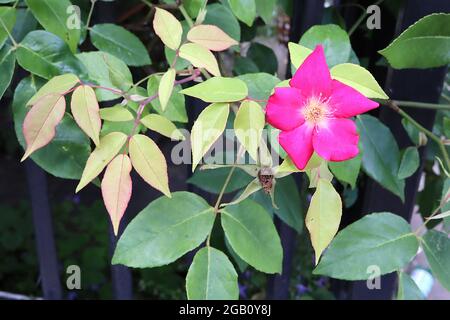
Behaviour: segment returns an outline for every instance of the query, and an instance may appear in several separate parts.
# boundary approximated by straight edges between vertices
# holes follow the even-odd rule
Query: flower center
[[[303,109],[303,114],[305,121],[310,123],[313,124],[318,124],[323,121],[327,117],[328,111],[328,107],[327,102],[323,100],[319,97],[311,97],[307,102],[304,108]]]

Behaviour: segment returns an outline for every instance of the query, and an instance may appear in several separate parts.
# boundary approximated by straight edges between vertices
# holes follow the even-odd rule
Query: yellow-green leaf
[[[117,105],[112,107],[106,108],[101,108],[100,111],[100,118],[104,120],[115,122],[132,121],[134,118],[131,112],[127,109],[121,105]]]
[[[310,185],[309,183],[309,188],[313,188],[317,187],[319,181],[322,180],[326,180],[331,182],[333,178],[333,175],[330,170],[329,170],[327,161],[321,159],[320,165],[312,168],[305,169],[306,174],[307,173],[309,179]]]
[[[23,125],[23,132],[27,147],[24,155],[21,161],[23,161],[35,151],[47,145],[54,137],[56,133],[56,127],[64,116],[66,104],[64,96],[57,94],[51,94],[43,97],[36,103],[26,115]]]
[[[290,56],[291,62],[293,66],[297,69],[303,62],[308,56],[308,55],[312,53],[312,50],[308,48],[298,44],[289,41],[288,45]]]
[[[181,42],[182,32],[182,27],[180,23],[176,18],[176,17],[169,12],[165,10],[160,8],[156,8],[155,17],[154,15],[153,25],[155,33],[159,36],[163,43],[168,47],[173,50],[177,50]]]
[[[369,98],[390,99],[383,90],[369,71],[362,67],[358,65],[349,63],[345,63],[334,66],[330,71],[331,77],[353,88],[358,91],[365,96]]]
[[[134,168],[143,179],[149,184],[169,197],[171,197],[168,181],[167,164],[163,154],[156,144],[151,139],[144,135],[139,134],[134,136],[130,139],[129,148],[130,157]]]
[[[83,188],[94,179],[98,176],[105,167],[118,153],[122,148],[127,140],[127,135],[123,133],[119,132],[113,132],[101,138],[99,144],[91,154],[87,161],[86,165],[83,172],[81,179],[76,189],[76,192],[80,191]]]
[[[234,127],[235,133],[239,141],[254,160],[258,160],[258,146],[261,139],[262,131],[264,129],[265,121],[265,115],[260,105],[253,101],[244,101],[240,106],[234,122]]]
[[[232,38],[218,27],[214,25],[197,25],[190,30],[187,35],[187,39],[192,42],[201,45],[210,50],[215,51],[221,51],[225,50],[234,45],[238,45],[238,42]]]
[[[143,125],[149,129],[157,132],[161,134],[174,140],[185,140],[185,138],[181,131],[177,128],[173,122],[162,116],[157,114],[149,114],[140,120]]]
[[[205,154],[222,134],[226,126],[229,113],[229,104],[223,103],[216,103],[210,105],[203,110],[195,122],[193,126],[191,134],[192,153],[193,157],[192,170],[193,172]]]
[[[180,57],[191,62],[192,65],[198,68],[204,68],[210,73],[215,76],[219,76],[221,75],[217,61],[214,55],[206,48],[198,44],[194,43],[189,43],[181,46],[179,53]]]
[[[248,93],[248,88],[245,82],[237,78],[214,77],[201,83],[183,90],[180,93],[198,98],[206,102],[232,102],[241,100],[247,97]]]
[[[106,169],[101,185],[102,194],[105,205],[110,217],[113,226],[114,234],[117,235],[120,222],[124,214],[130,200],[132,191],[132,182],[130,174],[132,167],[131,162],[128,156],[124,154],[119,154],[109,164]]]
[[[162,76],[159,86],[158,91],[158,92],[161,108],[164,111],[168,103],[173,90],[175,79],[176,73],[175,69],[171,68]]]
[[[54,77],[50,80],[43,86],[39,90],[27,103],[27,105],[32,105],[36,103],[40,98],[49,94],[62,94],[74,87],[79,81],[78,76],[71,74],[66,74]]]
[[[310,234],[311,240],[315,253],[315,260],[317,264],[322,253],[327,247],[338,231],[342,213],[342,203],[339,195],[330,182],[324,179],[319,179],[316,191],[312,197],[305,221]]]
[[[83,85],[77,88],[74,92],[72,97],[71,106],[71,110],[75,120],[80,128],[93,140],[96,146],[100,145],[99,144],[99,137],[101,126],[101,121],[99,113],[99,107],[95,92],[91,87]]]

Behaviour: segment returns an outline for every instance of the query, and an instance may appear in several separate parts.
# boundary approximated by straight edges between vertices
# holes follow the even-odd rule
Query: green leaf
[[[218,3],[208,4],[206,8],[207,13],[203,24],[207,24],[216,25],[226,33],[232,38],[239,42],[241,37],[241,31],[239,23],[233,14],[230,9],[223,5]]]
[[[237,274],[232,264],[226,255],[217,249],[208,246],[203,248],[197,252],[189,269],[186,279],[186,284],[187,296],[189,300],[236,300],[239,296],[239,291],[237,279]]]
[[[196,167],[200,162],[202,158],[215,142],[222,134],[226,126],[230,108],[228,104],[220,103],[216,103],[208,106],[202,111],[193,125],[191,133],[192,155],[193,159],[192,166],[192,171],[194,171]]]
[[[330,70],[331,76],[335,79],[355,89],[368,98],[389,99],[370,72],[362,67],[358,65],[349,63],[344,63],[335,66]]]
[[[129,224],[119,240],[111,264],[121,264],[136,268],[144,268],[155,267],[169,264],[200,245],[206,238],[211,231],[215,217],[213,208],[209,206],[205,200],[195,194],[186,192],[174,192],[171,199],[165,197],[161,197],[152,202],[137,215]]]
[[[238,56],[237,55],[234,59],[233,74],[238,76],[245,75],[251,73],[257,73],[260,71],[259,70],[256,64],[250,59],[246,57]]]
[[[130,121],[134,119],[134,118],[131,112],[127,109],[121,105],[115,105],[117,106],[106,108],[104,108],[100,109],[100,115],[101,119],[114,122]]]
[[[71,52],[67,44],[58,37],[51,33],[41,30],[37,30],[29,33],[22,41],[16,51],[18,63],[25,69],[30,72],[46,79],[50,79],[58,75],[69,73],[82,77],[86,74],[86,70],[80,62]]]
[[[139,134],[135,134],[129,141],[129,151],[131,160],[133,167],[144,180],[151,186],[165,194],[166,196],[171,197],[168,178],[167,165],[165,157],[155,142],[145,135]]]
[[[400,180],[397,175],[400,162],[400,154],[398,146],[394,137],[389,129],[377,119],[368,115],[363,115],[358,117],[357,122],[358,128],[361,135],[361,141],[364,151],[362,157],[363,168],[368,175],[384,187],[404,200],[404,190],[405,184],[404,180]]]
[[[263,207],[252,200],[248,199],[236,205],[228,206],[221,211],[221,221],[228,241],[235,252],[245,261],[258,270],[267,273],[281,273],[282,267],[282,249],[280,239],[272,220]]]
[[[14,73],[15,65],[15,54],[9,45],[5,45],[0,51],[0,72],[1,76],[0,81],[0,98],[1,98],[10,84]]]
[[[270,24],[273,20],[274,14],[276,8],[277,0],[265,0],[263,1],[256,1],[256,7],[258,15],[263,19],[266,24]]]
[[[184,89],[180,93],[198,98],[206,102],[232,102],[241,100],[247,97],[248,89],[245,83],[241,80],[237,78],[214,77],[194,86]]]
[[[27,5],[41,25],[48,31],[56,35],[66,42],[72,52],[76,51],[81,34],[81,30],[77,28],[69,28],[67,22],[69,15],[67,8],[73,4],[68,0],[25,0]]]
[[[153,22],[154,31],[160,38],[166,46],[173,50],[177,50],[180,45],[183,32],[182,26],[178,20],[169,12],[165,10],[160,8],[156,8],[156,10]]]
[[[310,234],[311,240],[315,253],[315,260],[317,264],[323,251],[326,249],[338,231],[342,214],[342,202],[340,197],[330,182],[324,179],[319,179],[316,190],[311,200],[309,208],[307,213],[305,222]]]
[[[166,106],[165,110],[163,112],[160,104],[159,99],[154,99],[151,103],[152,106],[156,111],[158,113],[171,121],[184,123],[188,123],[188,118],[186,110],[185,98],[183,94],[179,94],[182,89],[180,85],[175,85],[171,97]],[[148,96],[152,96],[156,94],[158,90],[161,79],[161,76],[157,75],[154,75],[149,78],[147,85],[147,90]]]
[[[387,47],[379,52],[382,55],[387,58],[390,65],[395,69],[416,68],[423,69],[444,66],[450,63],[450,14],[438,13],[426,16],[412,25],[401,34]]]
[[[339,181],[350,184],[351,188],[354,189],[356,184],[357,179],[360,171],[362,159],[361,153],[352,159],[340,162],[329,162],[328,165],[330,169],[333,174]]]
[[[248,88],[248,96],[254,99],[261,100],[267,100],[273,91],[274,87],[281,81],[277,77],[266,73],[253,73],[251,74],[246,74],[238,76],[237,78],[245,82]]]
[[[65,74],[63,75],[54,77],[45,84],[39,90],[27,103],[27,105],[32,105],[37,102],[41,98],[49,94],[62,94],[75,86],[80,81],[76,75],[70,74]]]
[[[191,62],[194,67],[206,69],[209,73],[215,76],[219,76],[221,75],[217,61],[214,55],[211,51],[199,44],[193,43],[188,43],[181,46],[179,53],[180,57]]]
[[[234,128],[236,136],[239,141],[244,147],[255,161],[258,160],[258,147],[265,124],[265,115],[260,105],[252,101],[244,101],[240,106],[236,115],[234,123]]]
[[[16,8],[16,22],[13,29],[11,33],[14,39],[19,42],[30,32],[38,28],[38,23],[31,12],[28,8]]]
[[[404,272],[399,272],[398,284],[397,299],[398,300],[424,300],[424,297],[422,293],[415,282],[414,281],[409,275]]]
[[[251,27],[256,17],[256,7],[255,0],[228,0],[231,9],[238,19],[245,23],[247,25]]]
[[[0,7],[0,18],[2,22],[2,24],[0,24],[0,48],[2,48],[8,38],[8,32],[11,33],[16,22],[16,9],[10,7],[2,6],[4,7]],[[7,29],[6,31],[5,29],[5,25]]]
[[[128,65],[133,66],[142,66],[152,64],[147,50],[140,40],[132,33],[120,26],[113,24],[97,24],[90,29],[90,35],[92,43],[98,50],[103,51],[115,56],[123,61]]]
[[[207,0],[185,0],[183,3],[184,6],[186,10],[191,18],[196,18],[199,12],[203,6],[206,1]]]
[[[258,178],[256,178],[250,182],[246,187],[239,195],[239,196],[235,198],[232,202],[222,204],[222,206],[232,205],[237,204],[243,201],[248,198],[253,194],[257,192],[262,189],[262,187],[261,183]]]
[[[298,189],[294,179],[291,175],[283,178],[275,180],[277,181],[275,189],[275,202],[279,208],[274,210],[275,214],[283,221],[294,229],[299,233],[301,233],[303,226],[303,220],[304,216],[303,209],[300,198],[300,192]]]
[[[450,290],[450,240],[447,234],[437,231],[433,230],[429,230],[423,237],[423,241],[421,241],[422,247],[423,248],[429,264],[433,273],[442,285],[444,287],[448,290]]]
[[[405,149],[405,150],[402,157],[398,173],[398,178],[400,179],[404,179],[409,177],[415,173],[419,167],[420,163],[419,155],[418,151],[416,147],[409,147]]]
[[[161,109],[164,111],[167,105],[169,100],[172,93],[175,80],[176,73],[175,69],[171,68],[170,68],[162,75],[160,83],[158,89],[158,95],[160,103]]]
[[[319,44],[323,44],[327,63],[330,68],[339,64],[348,62],[350,58],[351,48],[349,37],[347,33],[337,25],[331,24],[326,25],[316,25],[307,30],[300,39],[300,45],[304,46],[310,49],[314,49]]]
[[[375,266],[379,268],[381,275],[389,273],[404,267],[416,255],[418,248],[418,241],[415,235],[411,231],[410,225],[402,218],[391,213],[384,212],[382,213],[374,213],[366,216],[350,225],[338,233],[325,253],[313,273],[332,277],[337,279],[352,280],[366,280],[371,274],[370,267]]]
[[[57,127],[54,139],[48,145],[32,154],[30,158],[43,169],[49,173],[57,177],[67,179],[79,179],[82,174],[84,166],[89,156],[91,149],[89,140],[85,134],[80,130],[70,115],[67,113]],[[26,147],[22,129],[24,118],[29,109],[26,106],[27,101],[37,93],[44,81],[38,78],[26,77],[18,85],[15,92],[12,106],[15,132],[20,145],[24,148]]]
[[[119,90],[126,91],[130,89],[133,83],[131,72],[124,62],[117,58],[105,52],[85,52],[77,55],[77,57],[86,67],[88,71],[88,77],[90,81],[92,81],[101,86]],[[116,99],[121,96],[109,91],[101,89],[96,89],[96,94],[99,101],[107,101]]]
[[[270,47],[255,42],[251,44],[251,45],[247,53],[247,58],[251,59],[258,67],[259,71],[267,73],[272,75],[276,73],[278,69],[278,61],[276,56],[274,52]]]
[[[248,268],[248,264],[240,258],[237,254],[232,248],[225,236],[225,243],[227,250],[231,256],[232,256],[235,263],[241,272],[243,272]]]
[[[127,140],[127,136],[123,133],[117,132],[113,132],[101,138],[99,146],[92,152],[87,161],[80,181],[75,191],[78,192],[99,175],[106,166],[118,153],[122,148]]]
[[[186,181],[189,183],[194,185],[202,190],[212,193],[219,194],[226,179],[229,173],[230,168],[219,168],[212,170],[198,170]],[[253,178],[240,169],[236,169],[233,174],[232,178],[226,188],[225,193],[233,192],[243,188],[251,182]]]

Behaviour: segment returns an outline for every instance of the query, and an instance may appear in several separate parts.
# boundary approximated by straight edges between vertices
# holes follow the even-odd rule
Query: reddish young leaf
[[[199,44],[213,51],[221,51],[225,50],[234,45],[238,45],[239,43],[226,34],[226,33],[216,26],[214,25],[199,25],[192,28],[187,35],[188,40],[194,43]]]
[[[106,169],[101,185],[102,194],[105,205],[110,217],[113,226],[114,234],[117,235],[120,222],[128,205],[132,192],[132,182],[130,174],[132,167],[131,162],[128,156],[124,154],[120,154],[113,159],[109,164]]]
[[[64,116],[66,104],[64,96],[57,94],[50,94],[40,99],[31,109],[26,116],[23,125],[23,132],[27,147],[24,155],[21,161],[23,161],[31,155],[35,151],[47,145],[54,137],[56,133],[56,127]]]
[[[75,120],[80,128],[93,140],[96,146],[100,145],[99,144],[99,135],[101,127],[101,120],[99,112],[99,107],[96,96],[95,91],[91,87],[87,86],[79,86],[74,92],[72,97],[71,106],[71,110]]]

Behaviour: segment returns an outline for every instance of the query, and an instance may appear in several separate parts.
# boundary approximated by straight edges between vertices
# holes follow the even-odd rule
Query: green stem
[[[447,203],[449,199],[449,198],[448,194],[441,202],[438,208],[435,209],[435,210],[429,217],[425,218],[425,219],[422,225],[420,225],[415,231],[414,233],[417,237],[419,233],[422,229],[423,229],[434,216],[439,213],[442,209]]]
[[[90,23],[92,19],[94,8],[97,1],[98,0],[91,0],[91,5],[87,20],[86,24],[86,28],[89,28]]]
[[[365,9],[363,12],[357,20],[349,30],[348,33],[349,38],[356,30],[362,22],[366,17],[367,16],[367,12]],[[378,0],[378,1],[373,4],[373,5],[377,5],[381,4],[384,0]]]
[[[147,80],[152,76],[155,74],[151,74],[147,76],[138,81],[134,84],[133,85],[134,88],[138,86]]]
[[[190,28],[192,28],[194,26],[194,22],[193,21],[187,12],[182,3],[181,5],[180,3],[179,7],[178,7],[181,13],[187,22]]]
[[[221,202],[227,187],[231,180],[231,179],[236,167],[234,166],[233,166],[230,171],[228,175],[220,192],[214,207],[215,212],[217,213]]]
[[[450,102],[450,97],[447,95],[443,93],[442,94],[442,98],[443,98],[448,101]]]
[[[442,140],[437,136],[429,130],[425,128],[421,125],[408,114],[399,107],[395,102],[390,100],[385,104],[395,111],[404,118],[406,119],[418,129],[421,131],[428,137],[437,143],[444,159],[444,163],[447,170],[450,170],[450,159],[445,146]]]
[[[450,104],[443,104],[425,103],[421,102],[409,101],[394,100],[392,101],[398,105],[405,107],[418,108],[426,109],[441,110],[450,110]]]

